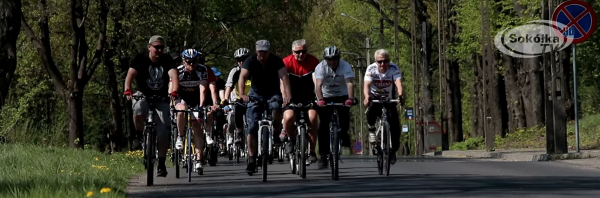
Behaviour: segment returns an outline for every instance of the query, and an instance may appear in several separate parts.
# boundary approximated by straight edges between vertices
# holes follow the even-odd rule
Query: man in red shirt
[[[292,54],[284,58],[283,61],[287,69],[289,77],[292,96],[291,95],[292,100],[290,103],[294,104],[299,103],[305,104],[315,103],[315,86],[313,74],[317,65],[319,64],[319,60],[314,56],[307,53],[306,41],[303,39],[293,41],[292,48]],[[283,107],[284,111],[284,130],[279,137],[284,141],[286,140],[286,134],[291,144],[287,144],[286,151],[288,153],[292,153],[295,140],[297,134],[295,130],[294,121],[296,120],[294,111],[287,107]],[[315,151],[318,127],[318,115],[314,107],[308,111],[308,116],[310,121],[309,125],[310,147],[309,146],[310,154],[309,159],[311,163],[317,162],[317,157]],[[285,94],[283,87],[281,89],[283,94]]]

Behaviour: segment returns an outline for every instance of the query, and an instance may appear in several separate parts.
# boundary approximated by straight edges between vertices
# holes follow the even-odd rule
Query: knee
[[[294,111],[290,110],[286,110],[284,113],[283,117],[285,125],[286,124],[290,124],[288,123],[294,122],[292,121],[296,118],[295,117]]]

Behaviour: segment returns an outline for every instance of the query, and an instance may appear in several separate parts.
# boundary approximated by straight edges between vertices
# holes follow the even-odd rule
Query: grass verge
[[[0,197],[62,197],[125,197],[125,189],[130,178],[143,172],[144,168],[141,162],[141,152],[118,153],[109,155],[92,150],[81,150],[12,144],[0,145],[0,192]]]
[[[505,138],[501,138],[500,136],[496,136],[495,143],[496,149],[525,149],[529,148],[534,149],[544,149],[546,146],[546,136],[545,127],[536,127],[529,129],[520,129],[512,133],[507,134]],[[580,140],[580,148],[585,150],[588,149],[596,149],[600,148],[600,114],[598,114],[585,117],[586,118],[580,120],[579,126]],[[474,138],[469,138],[462,142],[453,144],[450,148],[452,150],[481,150],[485,149],[485,140],[481,137]],[[570,121],[567,126],[567,142],[569,149],[575,149],[576,147],[575,125],[574,121]]]

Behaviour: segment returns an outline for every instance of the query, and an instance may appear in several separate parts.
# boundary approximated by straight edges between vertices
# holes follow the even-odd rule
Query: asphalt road
[[[261,179],[261,172],[249,177],[244,171],[245,162],[240,165],[235,165],[223,158],[216,167],[205,167],[204,175],[192,174],[192,182],[188,182],[187,175],[183,169],[181,178],[176,179],[174,169],[169,169],[169,175],[165,178],[156,178],[154,186],[146,187],[144,175],[131,181],[127,191],[129,197],[311,197],[469,197],[600,197],[600,169],[586,168],[562,162],[509,162],[496,160],[432,158],[400,158],[392,168],[390,176],[378,175],[375,162],[371,159],[345,157],[340,167],[340,181],[332,181],[329,170],[316,170],[316,163],[308,167],[306,180],[291,173],[288,164],[274,162],[269,166],[268,181],[264,184]]]

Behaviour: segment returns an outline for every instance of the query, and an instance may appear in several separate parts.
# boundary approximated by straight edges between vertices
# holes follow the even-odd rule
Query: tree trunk
[[[103,61],[107,71],[109,79],[108,84],[108,93],[110,100],[110,107],[112,120],[111,121],[112,126],[109,135],[110,146],[111,152],[119,151],[124,145],[123,118],[122,119],[123,114],[121,104],[121,100],[118,87],[117,75],[115,69],[115,63],[113,59],[117,54],[117,48],[119,47],[119,43],[123,37],[122,30],[122,24],[119,22],[122,20],[124,12],[125,3],[124,1],[120,3],[120,9],[115,10],[112,12],[115,18],[112,18],[114,25],[114,32],[116,32],[116,36],[111,40],[110,47],[105,53]]]
[[[460,77],[459,66],[458,62],[454,61],[450,61],[449,68],[448,72],[449,72],[450,85],[448,91],[449,101],[452,103],[448,112],[448,130],[452,131],[452,142],[462,142],[464,139],[463,135],[462,110],[462,103],[461,88]]]
[[[472,137],[484,137],[483,131],[484,133],[483,126],[483,108],[482,103],[483,105],[482,72],[482,57],[477,54],[473,54],[474,63],[472,64],[475,77],[475,81],[471,82],[470,95],[470,100],[472,105],[471,108],[471,133]]]
[[[560,61],[563,65],[564,77],[564,83],[561,83],[562,96],[564,100],[566,110],[567,120],[574,120],[574,104],[573,93],[571,87],[572,85],[568,82],[572,82],[573,69],[572,65],[571,58],[572,47],[570,46],[559,52]]]
[[[544,118],[543,95],[543,89],[542,78],[540,70],[540,57],[535,57],[533,58],[529,58],[523,59],[523,65],[522,69],[519,73],[519,83],[521,86],[521,90],[523,102],[523,106],[526,122],[526,127],[531,128],[543,124]]]
[[[21,28],[21,23],[20,19],[21,15],[21,0],[0,0],[0,5],[3,5],[0,9],[0,110],[2,109],[9,92],[10,84],[12,81],[17,64],[17,53],[16,44]]]
[[[84,140],[83,125],[83,114],[82,112],[83,108],[83,104],[82,95],[73,94],[64,96],[65,101],[67,101],[67,110],[69,117],[69,146],[72,148],[83,148],[85,144]]]
[[[517,81],[517,71],[514,60],[511,56],[502,53],[503,63],[505,70],[504,74],[505,78],[507,98],[508,122],[508,132],[511,133],[515,131],[515,129],[521,129],[525,127],[525,123],[526,119],[523,110],[523,104],[521,94],[521,89],[520,85]]]

